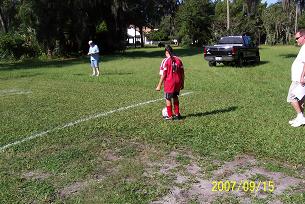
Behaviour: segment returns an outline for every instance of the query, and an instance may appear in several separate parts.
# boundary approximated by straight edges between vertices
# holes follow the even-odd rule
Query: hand
[[[182,91],[184,88],[184,84],[182,84],[181,89]]]
[[[158,85],[155,90],[158,91],[162,90],[161,89],[161,85]]]

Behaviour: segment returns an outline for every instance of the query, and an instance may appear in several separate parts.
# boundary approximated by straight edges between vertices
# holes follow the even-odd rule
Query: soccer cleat
[[[303,117],[301,118],[299,118],[295,120],[293,124],[290,125],[293,127],[299,127],[305,124],[305,118]]]
[[[163,119],[166,120],[172,120],[173,118],[174,117],[164,116]]]
[[[182,117],[179,113],[178,115],[174,115],[173,118],[173,120],[178,120],[182,119]]]

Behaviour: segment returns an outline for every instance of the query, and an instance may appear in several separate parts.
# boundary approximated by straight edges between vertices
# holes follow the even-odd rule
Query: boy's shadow
[[[190,114],[183,116],[182,115],[182,119],[184,119],[188,117],[204,117],[204,116],[217,114],[229,112],[234,111],[237,109],[237,106],[232,106],[230,107],[229,107],[225,109],[214,110],[212,111],[202,112]]]

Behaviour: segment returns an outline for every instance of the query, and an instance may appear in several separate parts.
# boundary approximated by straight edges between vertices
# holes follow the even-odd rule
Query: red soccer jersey
[[[184,73],[183,64],[181,60],[176,56],[172,56],[174,57],[165,58],[162,62],[160,68],[160,75],[164,75],[164,92],[169,93],[179,92],[181,88],[183,83],[183,79]]]

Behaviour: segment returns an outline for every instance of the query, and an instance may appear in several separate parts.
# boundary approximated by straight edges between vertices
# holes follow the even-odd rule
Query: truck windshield
[[[242,37],[223,37],[219,40],[219,44],[243,44],[243,40]]]

